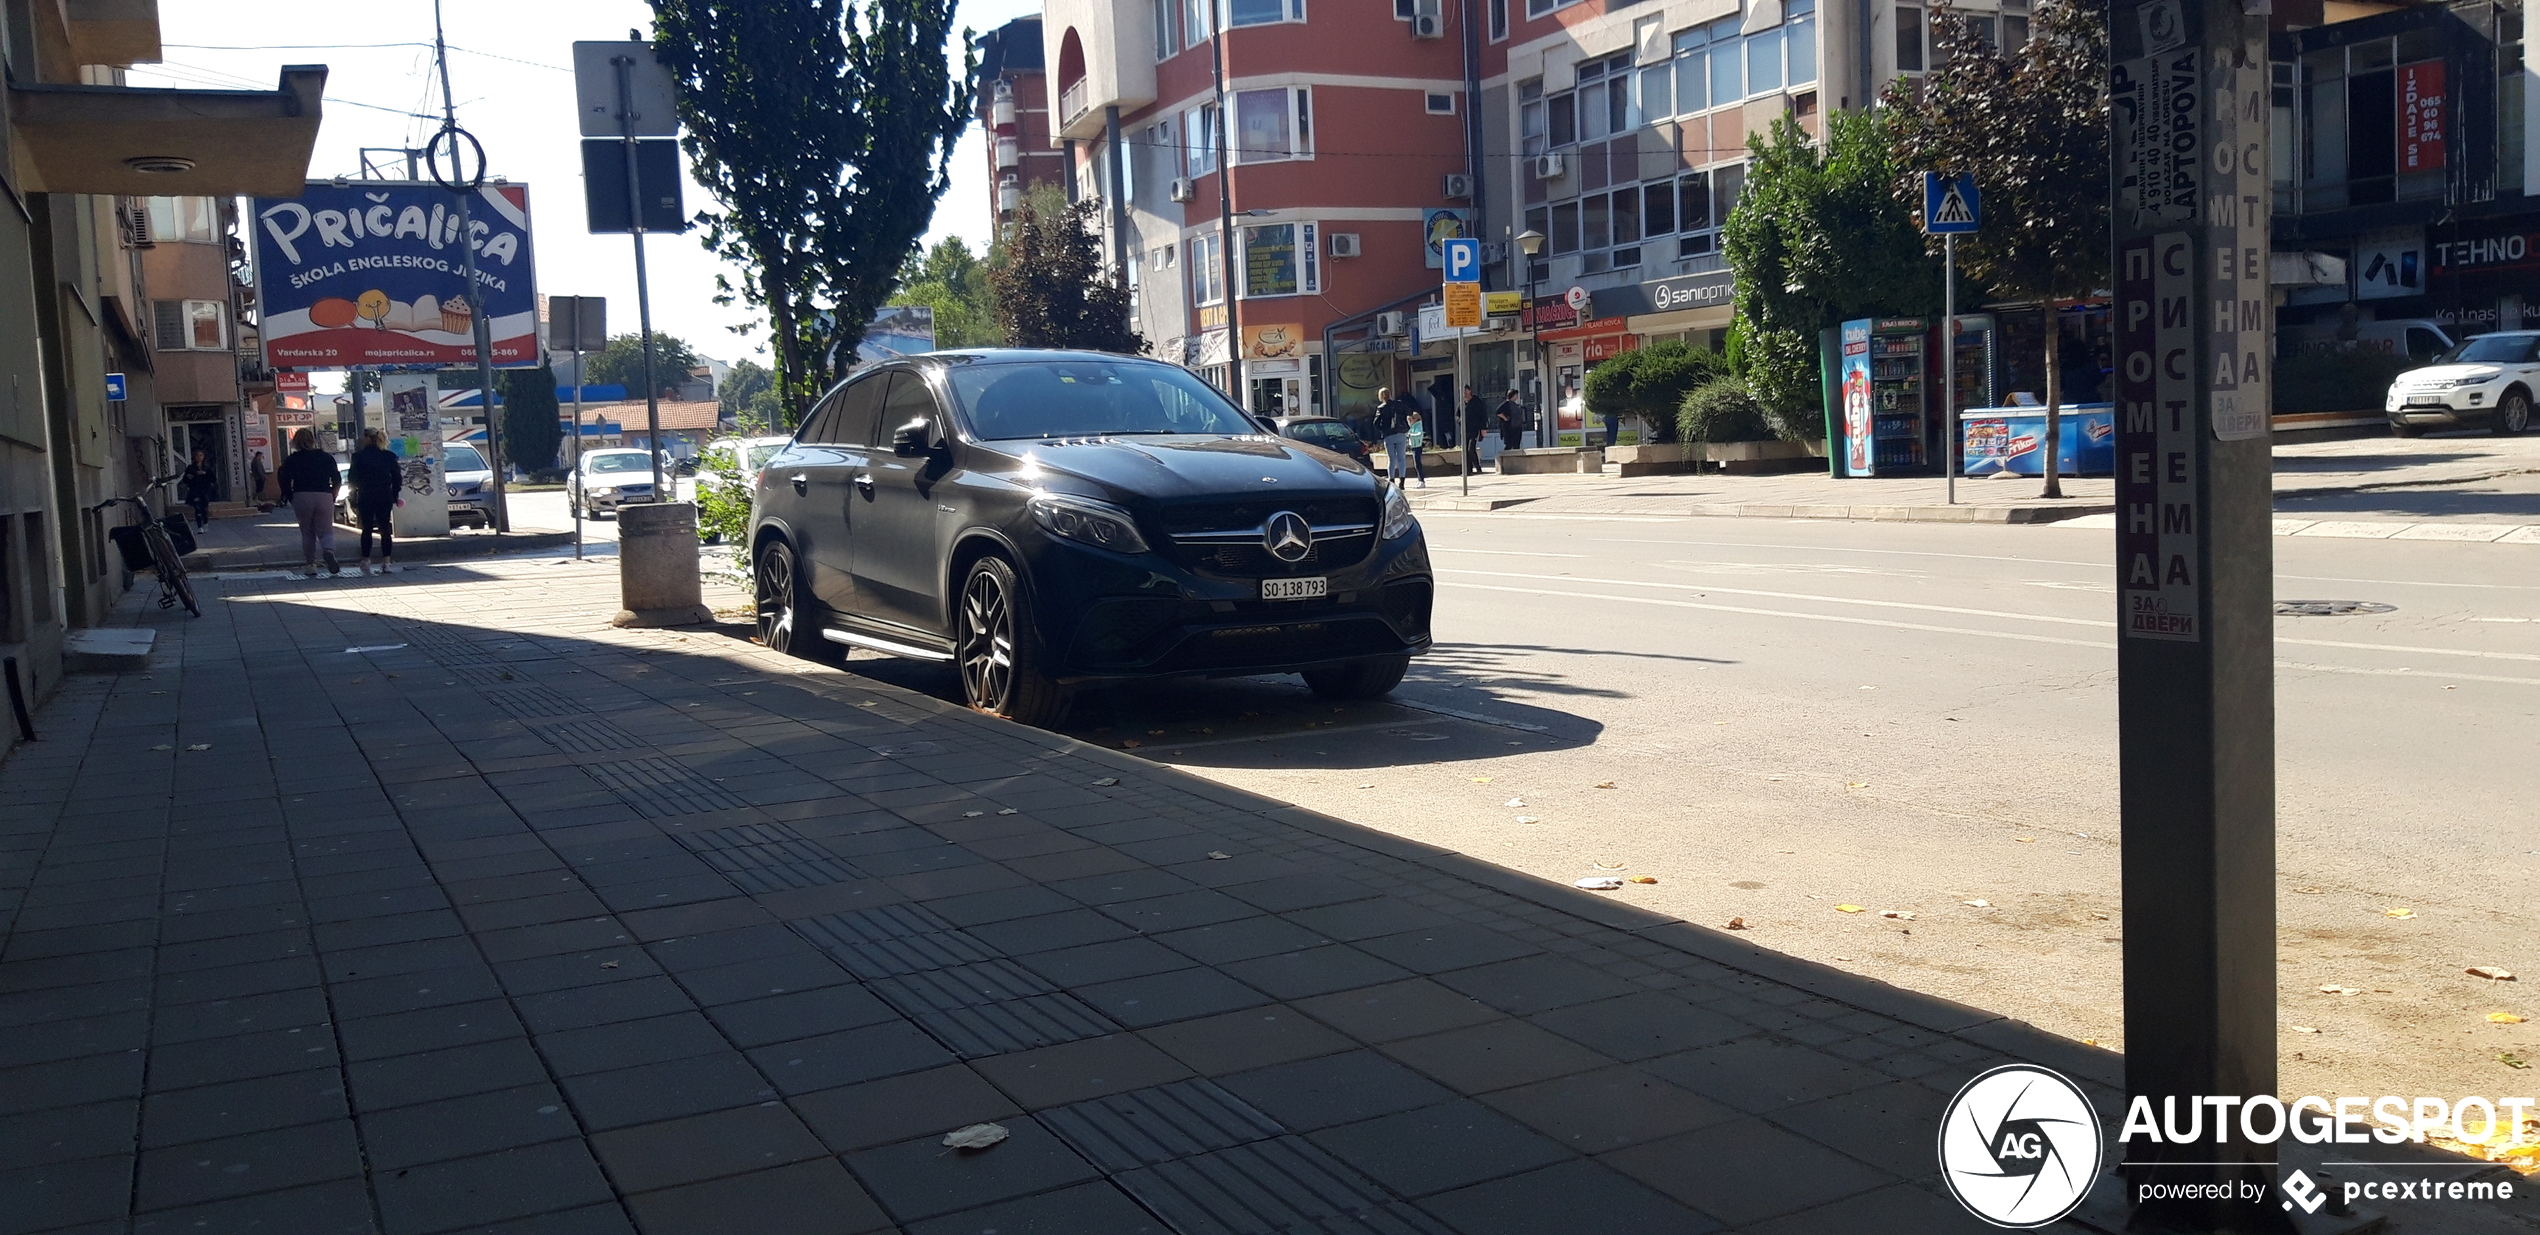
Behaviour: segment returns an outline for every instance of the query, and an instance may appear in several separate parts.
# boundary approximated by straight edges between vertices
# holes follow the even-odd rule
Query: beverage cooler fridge
[[[1931,356],[1928,323],[1919,318],[1849,320],[1841,326],[1840,441],[1829,444],[1836,475],[1857,476],[1928,474],[1936,469],[1930,451],[1938,374]]]

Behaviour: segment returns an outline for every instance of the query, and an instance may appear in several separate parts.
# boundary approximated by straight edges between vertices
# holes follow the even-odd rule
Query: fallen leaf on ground
[[[1539,817],[1521,815],[1514,818],[1514,822],[1518,824],[1531,824],[1539,822]]]
[[[2343,996],[2349,996],[2362,993],[2360,989],[2341,985],[2329,984],[2318,987],[2319,993]]]
[[[211,744],[206,743],[189,744],[186,749],[194,752],[207,751],[211,748]]]
[[[1839,962],[1851,962],[1854,958],[1847,956],[1834,956],[1832,959]]]
[[[2292,891],[2298,894],[2319,894],[2320,888],[2310,886],[2292,888]]]
[[[2526,1018],[2513,1014],[2499,1011],[2488,1014],[2486,1019],[2492,1023],[2503,1024],[2523,1024]]]
[[[1592,787],[1599,789],[1611,789],[1616,788],[1616,782],[1610,781],[1600,782]]]
[[[1376,786],[1370,782],[1369,784],[1362,784],[1356,787],[1362,790],[1372,790]]]
[[[1491,783],[1493,778],[1489,777],[1475,777],[1471,779],[1472,783],[1481,784],[1487,784]]]
[[[1834,907],[1838,912],[1847,913],[1858,913],[1866,911],[1863,906],[1851,904],[1840,904]]]
[[[604,969],[615,969],[620,966],[620,962],[615,960],[607,961],[601,963],[600,967]]]
[[[1869,787],[1867,782],[1847,782],[1847,787],[1856,789]]]
[[[982,811],[973,810],[962,813],[964,818],[970,818],[981,817],[986,813]]]
[[[1733,931],[1751,929],[1742,917],[1734,917],[1725,924],[1725,929]]]
[[[1961,903],[1967,906],[1974,907],[1990,907],[1990,902],[1985,899],[1978,898],[1964,901]]]
[[[1641,875],[1632,877],[1627,881],[1634,884],[1655,885],[1658,881],[1654,876]]]
[[[2020,843],[2035,843],[2035,838],[2031,837],[2018,837],[2014,840]]]
[[[1626,869],[1627,864],[1617,863],[1607,863],[1602,861],[1598,861],[1594,863],[1600,870],[1615,871]]]
[[[2105,921],[2109,919],[2110,915],[2100,912],[2093,911],[2090,915],[2093,920]]]
[[[1521,798],[1513,797],[1502,804],[1506,807],[1515,808],[1521,808],[1526,805]]]
[[[2520,1070],[2529,1068],[2529,1064],[2520,1056],[2511,1052],[2501,1052],[2498,1056],[2498,1061],[2509,1067]]]
[[[1019,810],[1015,808],[1004,808],[995,812],[1000,816],[1009,816],[1018,814]]]
[[[1114,777],[1104,777],[1091,782],[1093,786],[1100,787],[1104,787],[1115,786],[1119,784],[1118,778]]]
[[[1123,749],[1132,749],[1141,747],[1143,743],[1136,739],[1122,739],[1119,744]]]
[[[2315,1034],[2321,1032],[2317,1028],[2295,1025],[2290,1027],[2294,1032]]]
[[[1908,911],[1886,910],[1879,913],[1884,918],[1904,920],[1912,920],[1916,917],[1915,913]]]
[[[2415,917],[2415,910],[2408,908],[2394,908],[2386,908],[2384,912],[2387,917],[2398,919],[2408,919]]]
[[[1162,736],[1166,731],[1162,729],[1152,729],[1148,731],[1149,736]]]
[[[1620,878],[1609,876],[1583,878],[1575,881],[1573,886],[1584,890],[1601,891],[1619,890],[1625,882]]]
[[[2494,966],[2473,966],[2465,970],[2466,974],[2494,981],[2516,981],[2515,975],[2510,971]]]
[[[149,748],[154,751],[169,751],[173,749],[173,746],[169,744],[159,744]]]
[[[1007,1139],[1009,1134],[1005,1128],[995,1123],[979,1123],[960,1128],[945,1135],[940,1143],[952,1148],[964,1150],[984,1149]]]
[[[1227,860],[1231,858],[1231,855],[1222,851],[1209,851],[1206,856],[1212,860]]]

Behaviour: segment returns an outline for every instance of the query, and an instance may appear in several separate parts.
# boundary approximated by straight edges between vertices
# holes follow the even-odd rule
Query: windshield
[[[1345,451],[1356,439],[1356,433],[1344,424],[1325,421],[1289,425],[1286,435],[1297,440],[1332,449]]]
[[[452,444],[445,446],[444,461],[444,472],[472,472],[489,470],[481,455],[472,447]]]
[[[1253,435],[1260,430],[1215,390],[1181,368],[1144,362],[1073,361],[963,366],[950,370],[951,384],[978,435],[988,441],[1110,435]]]
[[[650,473],[652,465],[648,457],[640,452],[595,454],[585,458],[586,470],[593,473],[616,473],[637,472]]]
[[[2467,340],[2437,358],[2433,363],[2522,363],[2532,359],[2536,343],[2540,345],[2540,336],[2524,334],[2491,334]]]
[[[784,448],[785,443],[779,442],[748,447],[746,464],[744,470],[753,473],[763,469],[767,461]]]

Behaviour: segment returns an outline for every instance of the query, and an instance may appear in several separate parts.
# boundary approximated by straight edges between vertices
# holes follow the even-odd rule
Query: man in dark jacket
[[[362,431],[361,446],[349,461],[352,502],[360,531],[361,573],[367,577],[371,572],[371,548],[374,531],[379,537],[380,572],[384,574],[393,570],[393,509],[401,503],[402,467],[399,457],[385,448],[385,432],[375,428]]]
[[[196,450],[182,475],[179,486],[180,498],[192,508],[195,528],[199,532],[208,526],[208,507],[215,498],[216,478],[207,460],[206,451]]]
[[[331,455],[316,448],[316,435],[303,427],[292,436],[293,453],[286,457],[276,475],[281,496],[291,505],[301,533],[305,576],[316,577],[320,553],[330,574],[341,575],[335,557],[333,508],[342,477]]]
[[[1470,386],[1465,386],[1460,428],[1465,450],[1465,466],[1468,472],[1478,471],[1480,460],[1480,439],[1490,429],[1490,411],[1488,403]]]
[[[1525,425],[1527,410],[1520,399],[1518,389],[1510,388],[1495,413],[1496,426],[1501,438],[1503,451],[1517,449]]]

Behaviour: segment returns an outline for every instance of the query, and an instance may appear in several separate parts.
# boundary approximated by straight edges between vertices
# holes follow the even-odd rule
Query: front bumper
[[[2502,398],[2503,385],[2499,383],[2494,389],[2484,386],[2462,387],[2439,391],[2390,392],[2385,401],[2385,412],[2390,422],[2413,427],[2444,427],[2482,423],[2487,419],[2495,402]]]
[[[649,503],[652,499],[652,486],[648,484],[619,486],[609,493],[591,492],[585,504],[595,510],[613,510],[622,505]]]
[[[1231,676],[1298,671],[1376,656],[1417,655],[1430,649],[1434,586],[1423,537],[1416,533],[1372,548],[1364,560],[1327,571],[1328,596],[1307,600],[1263,601],[1259,577],[1237,577],[1182,565],[1171,551],[1129,556],[1104,552],[1061,540],[1045,540],[1029,554],[1043,642],[1060,681],[1073,683],[1167,676]]]

